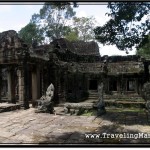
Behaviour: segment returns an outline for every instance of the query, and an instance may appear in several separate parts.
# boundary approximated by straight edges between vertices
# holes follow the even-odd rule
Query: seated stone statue
[[[53,103],[52,100],[54,96],[54,85],[51,83],[47,89],[46,94],[46,96],[43,96],[39,99],[41,100],[37,100],[38,102],[38,108],[37,106],[38,110],[35,112],[41,112],[54,113]]]

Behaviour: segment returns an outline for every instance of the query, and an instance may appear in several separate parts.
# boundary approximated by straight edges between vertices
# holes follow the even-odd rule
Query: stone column
[[[139,87],[138,83],[138,79],[135,79],[135,91],[138,95],[139,94],[138,85]]]
[[[18,77],[19,89],[19,93],[18,91],[19,95],[19,101],[20,105],[24,107],[24,109],[28,109],[29,107],[29,102],[28,87],[28,80],[27,76],[28,72],[27,70],[27,66],[26,65],[28,64],[24,64],[20,66],[19,67],[17,73]]]
[[[8,68],[7,78],[8,80],[7,79],[8,87],[8,98],[9,102],[14,103],[15,103],[15,83],[14,74],[14,70],[13,69],[15,68]]]
[[[23,69],[24,68],[20,67],[17,73],[18,75],[19,91],[18,94],[19,92],[19,102],[23,107],[25,97],[24,96],[24,80]]]
[[[120,82],[121,81],[120,78],[117,78],[117,93],[120,94],[121,93]]]
[[[104,84],[102,80],[104,80],[104,78],[103,78],[99,80],[98,83],[98,97],[99,95],[97,106],[97,115],[100,116],[106,113],[104,99],[103,100],[104,88]]]
[[[42,69],[41,74],[41,92],[43,96],[45,94],[44,85],[44,69]]]
[[[39,99],[40,97],[40,69],[37,67],[32,73],[32,104],[34,108],[35,106],[35,100]]]

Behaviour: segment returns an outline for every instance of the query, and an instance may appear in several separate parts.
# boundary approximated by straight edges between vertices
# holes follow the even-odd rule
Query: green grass
[[[106,108],[106,111],[117,112],[145,112],[146,110],[146,109],[132,108],[115,108],[117,109],[113,108]]]
[[[94,110],[86,110],[80,115],[85,116],[95,116],[96,115],[96,111]]]

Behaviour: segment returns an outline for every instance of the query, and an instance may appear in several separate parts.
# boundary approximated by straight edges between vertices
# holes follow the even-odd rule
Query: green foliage
[[[93,32],[95,25],[96,21],[94,17],[85,17],[77,18],[79,17],[74,17],[73,19],[73,23],[74,27],[73,30],[76,31],[77,31],[79,38],[79,40],[87,41],[92,40],[95,38],[94,35],[94,30]]]
[[[97,27],[94,30],[96,39],[103,44],[111,45],[115,44],[120,50],[131,50],[134,46],[138,47],[141,42],[144,38],[149,32],[150,30],[150,23],[149,18],[143,19],[144,17],[150,13],[150,3],[148,2],[109,2],[108,5],[109,10],[110,8],[110,13],[106,13],[110,18],[110,19],[105,25]]]
[[[66,34],[65,38],[69,40],[70,41],[74,41],[81,40],[86,41],[93,40],[95,38],[94,35],[94,30],[93,32],[95,25],[96,21],[94,17],[83,17],[79,18],[77,17],[73,17],[73,23],[72,28],[70,27],[71,32],[68,32],[68,34]]]
[[[73,31],[69,33],[64,37],[68,40],[71,41],[75,41],[79,40],[78,33],[74,31]]]
[[[142,43],[141,45],[137,50],[137,54],[146,58],[150,58],[150,35],[148,35],[148,37],[147,35],[143,41],[145,42],[142,42],[146,44],[143,45]]]
[[[75,14],[74,10],[73,12],[73,8],[70,4],[70,2],[46,2],[40,11],[39,14],[34,14],[32,17],[31,22],[36,24],[38,27],[44,31],[44,36],[48,37],[50,41],[51,40],[58,38],[61,38],[68,34],[70,31],[70,29],[68,25],[67,24],[68,20],[70,20]]]
[[[37,24],[31,23],[27,24],[26,26],[20,30],[18,34],[19,34],[19,35],[27,44],[31,45],[33,42],[34,41],[36,40],[37,43],[42,43],[42,40],[44,40],[44,37],[42,35],[42,30],[39,29],[36,25]]]

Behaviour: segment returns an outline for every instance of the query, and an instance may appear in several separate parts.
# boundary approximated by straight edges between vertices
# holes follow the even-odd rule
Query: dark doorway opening
[[[97,83],[97,80],[90,80],[89,83],[89,90],[97,90],[97,85],[98,87]]]
[[[110,79],[109,86],[109,90],[112,91],[117,91],[117,80],[115,79]]]

